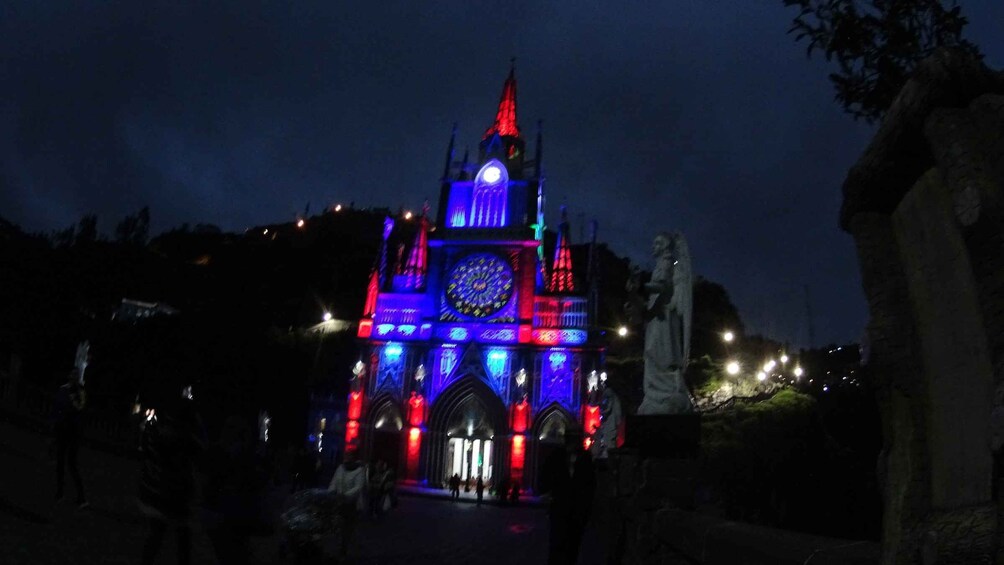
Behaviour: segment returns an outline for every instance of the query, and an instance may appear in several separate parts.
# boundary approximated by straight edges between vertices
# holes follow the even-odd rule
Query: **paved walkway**
[[[145,535],[145,526],[134,501],[138,476],[138,462],[97,451],[82,448],[79,462],[92,507],[80,511],[70,502],[75,494],[69,481],[66,502],[54,504],[54,460],[49,456],[47,439],[0,421],[0,552],[3,565],[38,564],[136,564]],[[348,562],[368,565],[405,563],[409,565],[463,563],[532,565],[546,562],[547,518],[545,509],[524,506],[512,508],[452,502],[421,497],[401,497],[399,507],[379,522],[365,520],[360,524],[355,549]],[[278,563],[279,536],[253,539],[254,564]],[[193,564],[215,564],[205,533],[197,525],[193,533]],[[159,563],[176,563],[170,534],[165,542]],[[284,491],[272,492],[274,507],[281,507]]]

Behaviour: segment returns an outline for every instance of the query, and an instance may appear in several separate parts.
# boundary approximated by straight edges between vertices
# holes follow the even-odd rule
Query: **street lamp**
[[[762,371],[757,373],[756,377],[758,381],[765,381],[767,377],[766,373]]]
[[[332,314],[329,312],[324,312],[322,318],[324,322],[328,322],[332,320]]]
[[[342,209],[342,205],[340,204],[336,204],[335,208],[334,206],[334,211],[336,212],[340,212]]]
[[[776,366],[776,362],[775,360],[771,359],[764,365],[763,370],[765,372],[769,372],[773,370]]]
[[[722,334],[722,338],[724,342],[729,343],[733,342],[735,338],[734,332],[730,331],[726,331]]]
[[[404,215],[404,219],[407,220],[411,220],[413,216],[413,213],[410,211],[406,211]]]
[[[794,369],[794,375],[797,377],[801,377],[804,373],[803,369],[799,366]]]
[[[740,364],[736,361],[731,361],[727,363],[726,368],[727,373],[731,375],[737,375],[740,371]]]
[[[782,354],[780,358],[781,363],[784,364],[788,362],[789,361],[789,357],[785,354]]]
[[[296,226],[299,228],[303,228],[305,224],[305,221],[302,219],[298,219],[296,223]]]
[[[620,326],[617,330],[617,334],[621,337],[626,337],[628,334],[628,328],[625,326]]]

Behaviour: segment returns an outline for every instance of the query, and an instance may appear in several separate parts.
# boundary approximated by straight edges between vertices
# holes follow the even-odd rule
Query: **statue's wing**
[[[684,362],[689,359],[691,335],[692,331],[693,291],[693,275],[691,258],[688,245],[683,235],[678,232],[674,239],[676,264],[674,268],[674,281],[675,291],[674,296],[677,310],[682,318],[683,336],[683,345],[682,350]]]

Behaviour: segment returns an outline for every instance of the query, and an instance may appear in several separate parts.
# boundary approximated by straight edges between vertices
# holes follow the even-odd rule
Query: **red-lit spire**
[[[363,315],[364,318],[371,317],[375,314],[378,293],[380,285],[379,282],[379,274],[378,269],[374,268],[371,273],[367,289],[367,292]]]
[[[501,136],[507,136],[520,137],[520,131],[517,121],[516,87],[514,59],[510,72],[504,84],[494,124],[484,134],[483,139],[487,139],[496,133]]]
[[[567,219],[567,207],[561,206],[561,222],[559,226],[558,237],[552,269],[548,285],[548,292],[569,293],[575,292],[571,253],[569,239],[569,225]]]
[[[417,290],[424,286],[427,269],[428,212],[429,207],[427,202],[423,208],[423,213],[419,222],[419,228],[403,272],[405,276],[405,289]]]

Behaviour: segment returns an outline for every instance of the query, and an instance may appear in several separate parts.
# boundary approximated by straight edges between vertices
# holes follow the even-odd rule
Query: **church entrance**
[[[444,468],[447,472],[447,479],[455,474],[459,475],[466,490],[473,490],[478,477],[482,477],[487,487],[491,485],[495,463],[494,427],[482,402],[476,395],[470,395],[456,407],[448,422],[448,438]]]
[[[493,440],[489,439],[467,438],[459,438],[453,437],[449,441],[447,460],[450,476],[459,475],[463,482],[476,482],[478,476],[482,477],[487,486],[491,483],[493,467],[492,453],[493,445]]]

